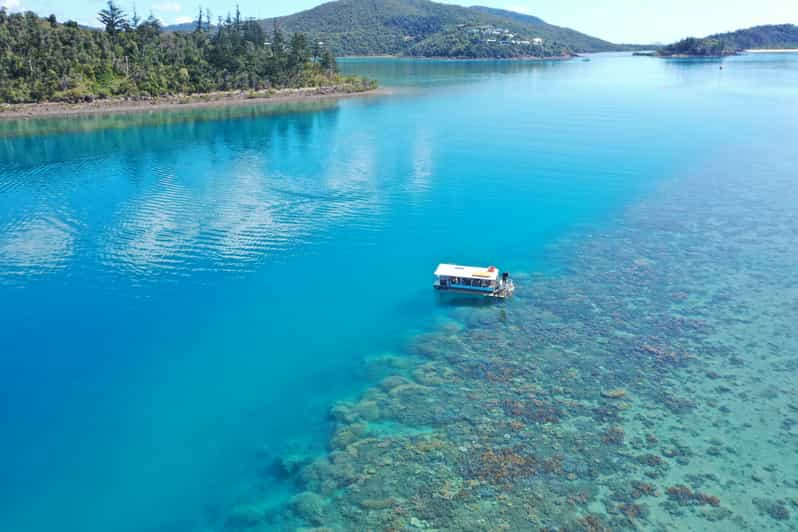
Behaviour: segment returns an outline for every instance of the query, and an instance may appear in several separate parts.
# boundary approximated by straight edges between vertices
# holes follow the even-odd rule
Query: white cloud
[[[177,24],[181,24],[190,23],[194,21],[194,17],[190,16],[179,16],[175,18],[175,23]]]
[[[163,12],[178,13],[182,11],[182,7],[180,3],[167,1],[152,5],[152,10],[158,12]]]
[[[5,8],[10,11],[19,11],[21,8],[21,0],[0,0],[0,7]]]

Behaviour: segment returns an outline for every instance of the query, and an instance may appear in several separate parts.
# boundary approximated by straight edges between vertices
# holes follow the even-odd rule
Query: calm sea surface
[[[0,123],[0,530],[39,532],[158,531],[279,528],[295,493],[306,489],[286,464],[326,455],[332,428],[328,413],[335,401],[358,398],[380,376],[367,361],[403,355],[418,336],[487,310],[441,303],[431,291],[431,274],[439,261],[495,265],[519,275],[520,294],[540,276],[556,280],[572,270],[575,254],[550,251],[565,243],[574,250],[594,241],[602,231],[625,230],[627,215],[665,196],[663,189],[690,178],[702,195],[727,194],[731,206],[755,186],[798,179],[794,162],[798,140],[798,54],[756,55],[716,61],[667,61],[613,54],[559,63],[435,62],[347,60],[343,70],[378,78],[393,95],[296,105]],[[795,489],[773,507],[754,502],[747,525],[764,515],[766,525],[789,527],[779,509],[795,512]],[[765,223],[774,214],[760,208],[774,198],[798,198],[795,188],[772,186],[761,202],[740,211]],[[255,517],[225,518],[231,506],[254,498],[257,493]],[[705,218],[688,196],[680,195],[685,217]],[[798,318],[798,309],[787,306],[773,320]],[[699,521],[695,528],[725,527],[722,522]],[[662,525],[677,516],[642,516]],[[789,260],[778,273],[796,275]],[[522,298],[503,309],[510,313],[525,302]],[[738,455],[724,454],[729,469]],[[723,189],[727,176],[736,193]]]

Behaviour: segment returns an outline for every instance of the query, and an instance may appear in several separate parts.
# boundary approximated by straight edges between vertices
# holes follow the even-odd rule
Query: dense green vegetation
[[[518,40],[498,39],[493,43],[486,42],[486,38],[479,34],[473,35],[461,30],[452,30],[438,33],[414,45],[405,52],[406,55],[417,57],[468,58],[485,58],[506,59],[522,57],[566,57],[571,55],[571,51],[567,46],[554,42],[548,42],[539,46],[532,44],[521,44]]]
[[[784,25],[771,25],[759,26],[727,33],[711,35],[705,38],[688,38],[661,48],[657,51],[657,55],[665,57],[680,56],[713,57],[732,55],[740,51],[748,49],[783,49],[798,48],[798,26],[786,24]]]
[[[211,28],[206,16],[200,15],[193,31],[184,33],[164,32],[158,20],[152,17],[142,21],[135,15],[129,17],[111,1],[98,15],[104,30],[85,29],[74,22],[59,23],[54,16],[42,18],[32,13],[10,14],[0,8],[0,101],[13,103],[47,101],[83,101],[114,96],[141,97],[220,91],[331,85],[341,83],[333,56],[330,51],[308,43],[305,35],[296,33],[287,39],[277,27],[270,33],[253,20],[245,20],[237,13]]]
[[[481,46],[470,42],[472,36],[461,34],[462,26],[490,26],[507,29],[521,40],[540,38],[547,44],[545,55],[561,55],[558,51],[567,48],[573,52],[590,52],[616,50],[617,46],[572,30],[550,25],[537,18],[512,12],[479,7],[469,8],[423,0],[337,0],[290,16],[260,21],[264,27],[271,27],[276,23],[285,31],[306,33],[313,42],[322,41],[337,55],[399,55],[461,57],[502,57],[540,54],[540,49],[530,50],[508,45],[487,46],[484,38]],[[185,26],[176,29],[190,29]]]
[[[717,57],[736,54],[736,49],[717,39],[706,38],[702,39],[694,38],[686,38],[676,43],[663,47],[657,51],[657,55],[665,57],[681,56],[702,57]]]
[[[738,50],[755,49],[798,49],[798,26],[790,24],[784,24],[782,25],[770,25],[758,26],[733,32],[713,35],[708,37],[722,42],[729,46]]]

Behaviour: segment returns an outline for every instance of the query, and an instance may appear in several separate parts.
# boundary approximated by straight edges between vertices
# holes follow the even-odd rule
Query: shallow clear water
[[[431,272],[438,262],[494,263],[512,272],[564,277],[582,253],[550,252],[565,242],[591,243],[600,232],[631,225],[625,213],[664,195],[661,186],[691,178],[705,185],[697,191],[724,190],[724,175],[740,190],[750,183],[771,182],[781,198],[795,190],[776,186],[794,175],[795,166],[762,163],[788,160],[798,135],[798,58],[791,55],[738,57],[719,62],[665,61],[611,54],[566,63],[430,62],[355,59],[341,64],[346,71],[373,75],[395,90],[390,96],[287,106],[0,124],[0,424],[0,528],[11,530],[186,530],[222,522],[230,505],[257,495],[263,516],[281,515],[286,501],[300,489],[292,475],[276,474],[270,464],[287,456],[322,456],[330,446],[329,408],[337,399],[358,397],[381,373],[362,363],[386,353],[404,353],[420,334],[484,309],[443,304],[430,293]],[[275,516],[256,526],[280,526]]]

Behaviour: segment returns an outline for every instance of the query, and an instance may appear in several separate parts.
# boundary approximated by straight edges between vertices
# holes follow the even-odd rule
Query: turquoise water
[[[559,247],[601,242],[601,232],[633,227],[627,212],[662,196],[663,185],[698,179],[702,195],[724,192],[725,176],[740,190],[765,181],[783,200],[795,189],[775,186],[794,174],[794,166],[763,163],[789,159],[798,136],[798,59],[795,55],[745,56],[718,62],[665,61],[608,54],[586,63],[419,62],[395,60],[350,60],[342,64],[345,71],[372,75],[394,90],[392,95],[288,106],[153,114],[147,116],[0,123],[0,424],[0,529],[34,531],[177,530],[287,527],[286,502],[304,487],[284,464],[323,456],[332,446],[329,407],[341,399],[355,400],[386,372],[377,361],[414,351],[418,336],[496,310],[443,304],[430,292],[431,273],[438,262],[493,263],[519,275],[520,294],[539,275],[557,279],[573,271],[584,251],[560,252]],[[225,517],[241,501],[258,506],[256,522]],[[523,324],[523,297],[504,309]],[[375,431],[401,431],[387,418]],[[385,526],[353,521],[340,527]],[[702,213],[685,201],[685,214]],[[726,194],[732,206],[741,194]]]

